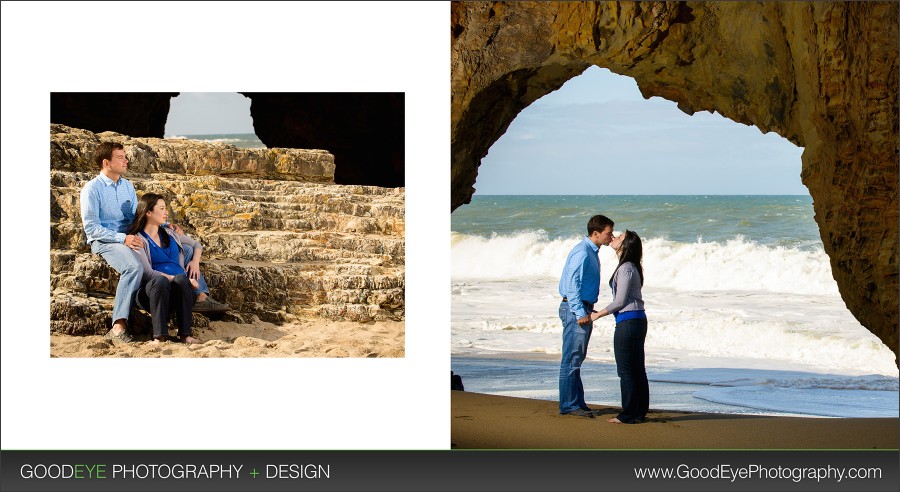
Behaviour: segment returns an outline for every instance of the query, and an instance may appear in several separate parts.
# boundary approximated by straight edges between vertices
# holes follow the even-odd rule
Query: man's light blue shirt
[[[594,304],[598,299],[600,284],[600,266],[598,254],[599,248],[586,236],[582,242],[575,246],[569,254],[559,284],[559,291],[560,295],[567,298],[570,309],[579,319],[588,314],[582,301]]]
[[[86,184],[81,192],[80,201],[82,221],[88,244],[95,241],[124,243],[127,232],[130,228],[136,213],[137,203],[137,198],[135,190],[131,182],[121,177],[115,182],[101,173]]]

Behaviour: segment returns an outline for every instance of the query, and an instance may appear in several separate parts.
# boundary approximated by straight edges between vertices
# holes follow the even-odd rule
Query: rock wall
[[[521,110],[594,64],[635,79],[644,97],[659,96],[676,102],[683,112],[716,111],[737,122],[758,127],[763,133],[773,131],[804,148],[801,178],[814,199],[815,218],[842,297],[858,320],[898,354],[898,221],[898,25],[898,2],[454,2],[451,7],[451,211],[471,200],[480,161]]]
[[[271,323],[312,316],[359,321],[404,319],[405,225],[404,189],[333,184],[334,157],[323,150],[277,149],[241,149],[228,145],[192,141],[136,138],[110,132],[98,134],[55,124],[51,126],[51,164],[50,185],[51,221],[51,330],[71,334],[103,334],[111,324],[111,308],[119,275],[84,244],[79,199],[81,187],[100,172],[90,158],[101,139],[122,142],[130,162],[127,178],[133,182],[139,195],[152,191],[167,197],[171,220],[204,245],[202,267],[214,297],[233,306],[232,320],[252,320],[252,314]]]

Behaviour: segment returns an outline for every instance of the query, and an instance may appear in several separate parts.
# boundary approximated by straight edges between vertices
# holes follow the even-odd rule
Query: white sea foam
[[[847,374],[879,374],[896,377],[897,371],[892,352],[852,316],[838,295],[789,294],[761,291],[686,291],[647,287],[644,296],[650,323],[646,343],[648,363],[680,367],[738,361],[746,367],[755,364],[766,369],[779,369],[798,365],[820,371],[828,369]],[[455,281],[451,286],[452,314],[452,351],[456,355],[513,352],[555,354],[560,352],[562,325],[558,317],[560,299],[555,278],[531,277],[520,279]],[[612,361],[613,319],[603,318],[595,323],[588,358],[599,361]],[[609,288],[602,285],[597,310],[612,300]],[[698,362],[702,357],[716,360]]]
[[[797,294],[838,295],[828,258],[823,250],[807,251],[802,249],[760,245],[740,236],[724,243],[699,241],[691,244],[679,243],[660,238],[643,239],[646,287],[666,288],[685,291],[711,290],[745,291],[764,291]],[[451,275],[453,279],[489,279],[498,280],[540,276],[557,278],[569,252],[581,238],[549,240],[543,231],[527,231],[515,235],[484,237],[451,233]],[[610,247],[600,247],[601,284],[606,284],[617,263],[616,255]]]
[[[204,140],[204,142],[217,143],[230,143],[237,142],[241,141],[241,139],[233,138],[219,138],[215,139],[212,139]]]
[[[544,231],[530,231],[511,236],[495,236],[489,239],[477,236],[470,236],[451,232],[451,277],[458,278],[508,279],[532,276],[544,276],[557,275],[569,251],[578,240],[548,240]]]

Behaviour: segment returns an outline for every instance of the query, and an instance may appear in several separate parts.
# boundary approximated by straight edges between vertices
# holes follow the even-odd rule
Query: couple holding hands
[[[117,341],[134,342],[126,327],[133,303],[151,313],[153,332],[150,344],[158,344],[168,339],[168,321],[173,311],[176,317],[180,342],[190,344],[201,343],[191,335],[192,312],[225,312],[229,307],[210,298],[208,286],[200,270],[202,245],[182,232],[180,227],[168,223],[168,214],[164,197],[158,194],[146,193],[138,200],[132,183],[123,177],[127,170],[128,162],[122,143],[102,142],[93,157],[101,172],[81,189],[80,202],[83,228],[92,252],[101,256],[120,275],[113,308],[113,325],[106,337]]]
[[[627,230],[618,236],[613,236],[613,221],[601,214],[590,218],[587,225],[587,236],[569,253],[559,284],[559,292],[562,298],[559,308],[559,316],[563,324],[562,356],[559,376],[560,414],[594,418],[600,411],[590,409],[585,402],[580,370],[586,355],[594,321],[610,314],[615,315],[616,321],[613,343],[622,400],[622,412],[607,421],[613,423],[638,423],[646,420],[649,404],[649,388],[644,361],[644,343],[647,331],[647,322],[641,290],[644,282],[641,239],[635,232]],[[593,309],[599,295],[600,277],[599,248],[606,244],[616,251],[619,261],[610,281],[614,301],[598,312]]]

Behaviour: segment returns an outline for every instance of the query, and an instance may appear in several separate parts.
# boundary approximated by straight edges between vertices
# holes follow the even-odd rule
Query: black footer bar
[[[563,490],[692,491],[749,490],[780,491],[898,491],[900,454],[897,450],[847,451],[647,451],[625,450],[571,451],[509,450],[395,451],[158,451],[18,451],[0,451],[0,476],[3,492],[62,491],[251,491],[255,492],[278,491],[554,491]]]

